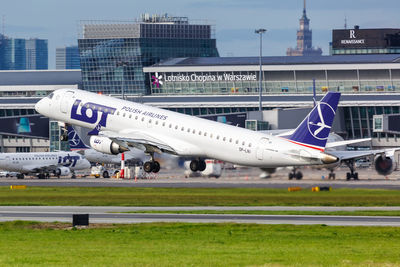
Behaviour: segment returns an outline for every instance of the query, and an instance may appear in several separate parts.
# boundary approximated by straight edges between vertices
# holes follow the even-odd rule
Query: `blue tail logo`
[[[69,145],[72,151],[73,150],[87,149],[90,147],[87,147],[81,139],[77,132],[76,132],[72,126],[68,126],[67,128],[68,134]]]
[[[297,128],[295,131],[288,139],[299,143],[308,146],[313,147],[317,149],[323,150],[326,144],[333,122],[336,112],[340,97],[340,93],[336,92],[328,92],[321,100],[312,110],[308,115]]]

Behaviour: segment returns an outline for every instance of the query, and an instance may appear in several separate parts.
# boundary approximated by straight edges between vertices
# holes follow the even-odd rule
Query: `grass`
[[[400,190],[350,189],[335,189],[331,191],[313,192],[309,190],[290,192],[284,189],[254,188],[127,188],[61,187],[29,187],[24,190],[12,190],[8,187],[0,187],[0,205],[56,205],[97,206],[279,206],[283,205],[298,206],[400,206]]]
[[[400,211],[384,211],[376,210],[354,211],[287,211],[283,210],[271,211],[244,210],[185,210],[181,211],[173,210],[142,210],[138,211],[134,211],[122,212],[125,213],[155,213],[178,214],[235,214],[258,215],[312,215],[335,216],[400,216]]]
[[[0,242],[0,266],[35,266],[39,265],[58,266],[288,266],[400,266],[400,229],[393,227],[338,227],[319,225],[308,226],[286,225],[222,224],[198,224],[164,223],[92,226],[87,229],[68,228],[66,224],[53,224],[16,221],[12,222],[0,223],[0,232],[3,242]]]

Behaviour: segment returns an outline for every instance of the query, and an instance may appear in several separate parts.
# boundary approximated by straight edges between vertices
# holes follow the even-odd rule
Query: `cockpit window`
[[[50,93],[47,97],[51,99],[52,99],[52,98],[54,95],[54,93]]]

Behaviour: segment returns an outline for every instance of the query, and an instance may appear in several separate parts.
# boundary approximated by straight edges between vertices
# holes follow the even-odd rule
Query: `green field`
[[[289,192],[285,189],[253,188],[114,188],[100,188],[90,187],[86,188],[76,187],[29,187],[24,190],[12,190],[8,187],[0,187],[0,205],[74,205],[81,206],[85,205],[92,206],[282,206],[286,205],[295,206],[400,206],[400,190],[336,189],[331,191],[313,192],[306,190],[295,192]]]
[[[117,226],[113,225],[92,226],[87,229],[72,229],[65,224],[34,223],[18,221],[14,222],[0,223],[0,235],[3,239],[0,243],[0,266],[31,266],[35,265],[58,266],[286,266],[396,266],[400,266],[400,229],[393,227],[335,227],[319,225],[309,226],[240,224],[154,224],[137,224]]]

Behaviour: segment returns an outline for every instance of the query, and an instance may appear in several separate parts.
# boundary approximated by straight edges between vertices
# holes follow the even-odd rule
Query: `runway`
[[[231,179],[226,178],[222,179],[206,178],[171,178],[149,179],[139,179],[136,181],[133,179],[128,180],[124,179],[82,178],[76,179],[65,178],[57,179],[49,179],[45,180],[31,179],[18,180],[14,178],[0,178],[0,186],[20,185],[35,186],[75,187],[143,187],[166,188],[280,188],[297,187],[310,188],[316,186],[330,186],[333,188],[353,188],[376,189],[387,189],[400,190],[400,180],[395,180],[377,179],[353,181],[339,180],[311,180],[292,181],[280,179],[241,178],[236,177]]]
[[[162,222],[206,223],[245,223],[268,224],[296,224],[305,225],[320,224],[342,226],[400,226],[400,217],[390,216],[331,216],[309,215],[249,215],[215,214],[182,214],[150,213],[119,213],[131,210],[137,210],[138,207],[38,207],[26,206],[14,207],[9,206],[5,207],[0,207],[0,221],[27,220],[31,221],[52,222],[72,222],[72,214],[89,214],[89,219],[90,223],[135,223]],[[262,207],[235,207],[239,209],[243,210]],[[140,207],[143,210],[149,210],[157,207]],[[177,207],[163,207],[164,210],[172,210]],[[293,209],[300,210],[305,207],[290,207]],[[313,207],[319,210],[325,210],[325,207]],[[190,207],[179,207],[182,209],[190,210]],[[209,210],[214,208],[212,207],[201,207]],[[380,209],[371,207],[362,207],[369,209]],[[400,207],[391,207],[399,211]],[[353,209],[358,207],[343,207]],[[266,210],[272,207],[264,207]],[[225,207],[214,207],[220,209]]]

